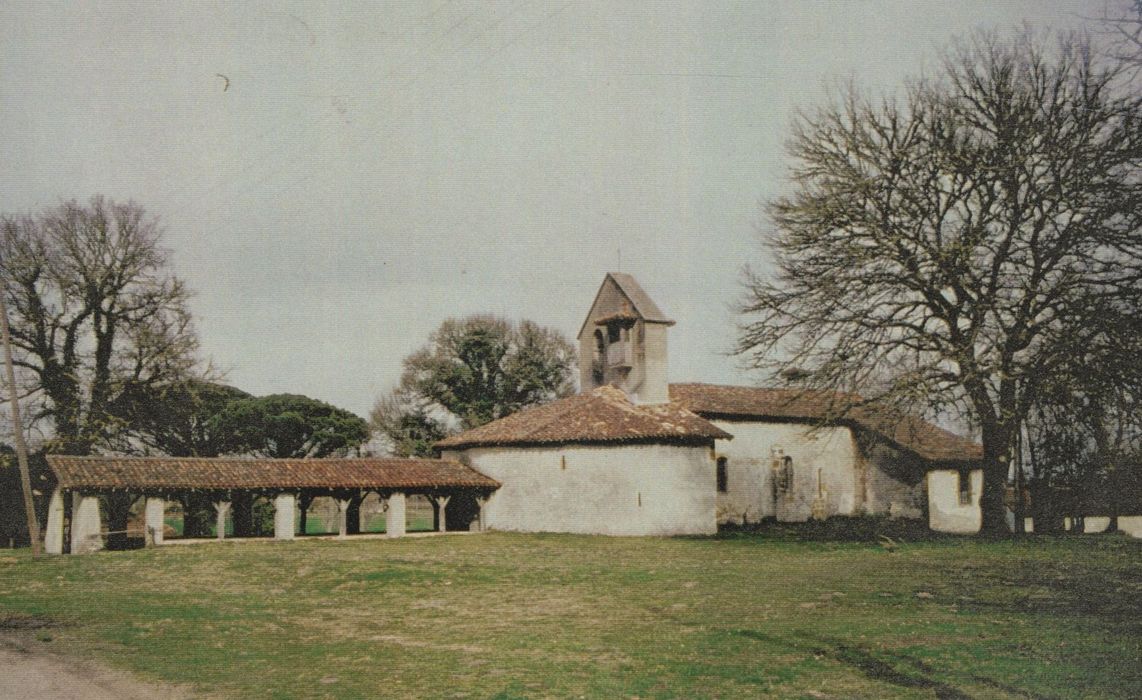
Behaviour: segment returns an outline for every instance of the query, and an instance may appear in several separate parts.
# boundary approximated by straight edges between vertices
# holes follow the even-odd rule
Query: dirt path
[[[28,635],[7,633],[0,635],[0,697],[9,700],[133,700],[181,699],[193,697],[185,688],[143,682],[124,672],[89,661],[73,659],[45,649],[45,644]]]

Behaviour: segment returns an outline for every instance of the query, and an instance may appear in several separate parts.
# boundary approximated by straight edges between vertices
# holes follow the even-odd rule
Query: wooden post
[[[437,505],[438,511],[437,532],[446,532],[446,507],[452,496],[437,496],[432,499]]]
[[[21,481],[23,500],[26,513],[26,520],[33,556],[42,555],[39,524],[36,516],[27,457],[27,452],[18,398],[18,388],[16,383],[12,356],[10,334],[6,302],[6,284],[0,282],[0,325],[4,354],[14,439]]]

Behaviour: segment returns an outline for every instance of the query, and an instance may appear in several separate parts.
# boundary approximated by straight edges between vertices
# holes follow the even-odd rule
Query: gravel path
[[[147,700],[191,698],[190,694],[183,688],[143,682],[126,673],[85,660],[70,659],[43,648],[44,643],[19,635],[6,634],[0,637],[0,698],[11,700]]]

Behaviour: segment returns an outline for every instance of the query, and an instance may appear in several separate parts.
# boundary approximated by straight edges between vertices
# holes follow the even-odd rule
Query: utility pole
[[[35,511],[27,456],[27,452],[19,406],[12,356],[9,323],[6,302],[6,284],[0,281],[0,339],[3,345],[7,380],[15,440],[15,444],[21,479],[24,503],[32,551],[34,556],[42,555],[42,547],[39,526]]]

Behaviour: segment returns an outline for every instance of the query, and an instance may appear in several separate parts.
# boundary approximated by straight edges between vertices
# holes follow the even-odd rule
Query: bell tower
[[[647,404],[664,403],[669,401],[667,379],[667,330],[675,321],[668,319],[631,276],[623,273],[607,273],[579,334],[581,375],[580,384],[583,393],[606,384],[622,389],[636,403]]]

